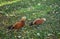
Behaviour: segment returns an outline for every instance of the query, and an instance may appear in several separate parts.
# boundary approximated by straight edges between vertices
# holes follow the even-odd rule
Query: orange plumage
[[[39,18],[37,19],[36,19],[30,23],[30,26],[35,25],[43,24],[45,20],[46,22],[46,19],[44,18],[40,18],[42,19]]]
[[[24,17],[26,16],[22,17],[20,21],[15,23],[15,24],[12,25],[7,28],[10,29],[19,29],[23,27],[25,25],[26,17]]]

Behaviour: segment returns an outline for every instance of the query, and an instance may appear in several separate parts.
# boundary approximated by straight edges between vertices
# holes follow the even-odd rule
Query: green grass
[[[0,14],[1,12],[0,17],[0,39],[60,39],[60,3],[59,5],[60,1],[59,0],[55,1],[57,0],[19,0],[5,1],[7,0],[4,1],[0,0],[1,4],[0,2]],[[17,21],[19,21],[22,16],[26,16],[27,18],[26,24],[21,30],[20,28],[18,32],[17,32],[13,30],[11,32],[7,33],[8,32],[7,27],[12,24],[13,24]],[[39,28],[37,30],[35,27],[31,27],[29,26],[29,22],[30,22],[35,19],[40,17],[41,19],[42,17],[47,19],[47,21],[41,25],[37,26],[39,25],[35,25]]]
[[[1,0],[0,2],[0,6],[1,6],[14,3],[19,1],[21,0],[16,0],[6,1],[2,0],[4,1]]]

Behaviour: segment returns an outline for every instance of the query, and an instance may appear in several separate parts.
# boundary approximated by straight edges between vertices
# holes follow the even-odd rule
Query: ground
[[[60,0],[0,0],[0,39],[60,39]],[[8,29],[7,31],[7,27],[13,24],[17,21],[19,21],[22,16],[26,16],[27,18],[26,25],[22,28],[17,31],[11,30],[10,33]],[[38,27],[37,28],[29,26],[29,23],[35,19],[37,18],[46,18],[47,19],[46,22],[45,22],[42,24],[38,26],[39,25],[35,25]]]

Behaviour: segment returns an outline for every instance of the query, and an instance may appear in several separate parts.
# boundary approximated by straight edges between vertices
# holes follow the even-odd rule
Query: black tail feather
[[[28,25],[31,26],[33,25],[33,22],[32,22]]]
[[[14,29],[13,25],[11,25],[7,28],[10,29]]]

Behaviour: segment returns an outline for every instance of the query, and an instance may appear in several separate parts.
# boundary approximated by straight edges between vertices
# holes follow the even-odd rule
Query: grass
[[[1,0],[0,3],[1,1],[0,6],[1,6],[14,3],[19,1],[21,0],[17,0],[7,1],[3,1]]]
[[[17,0],[7,1],[9,2],[0,0],[1,4],[0,2],[0,14],[1,12],[0,17],[0,39],[60,39],[60,5],[59,7],[60,3],[59,5],[60,1],[59,0],[55,1],[57,0],[50,0],[52,1],[46,0]],[[8,32],[7,27],[12,24],[13,24],[17,21],[19,21],[22,16],[27,16],[27,19],[26,24],[21,30],[20,28],[18,32],[17,32],[13,30],[11,32],[7,33]],[[41,25],[37,26],[38,28],[37,30],[35,27],[31,27],[29,26],[29,22],[30,22],[35,19],[40,17],[41,19],[42,17],[47,19],[47,21]],[[1,1],[2,1],[2,2],[1,3]]]

